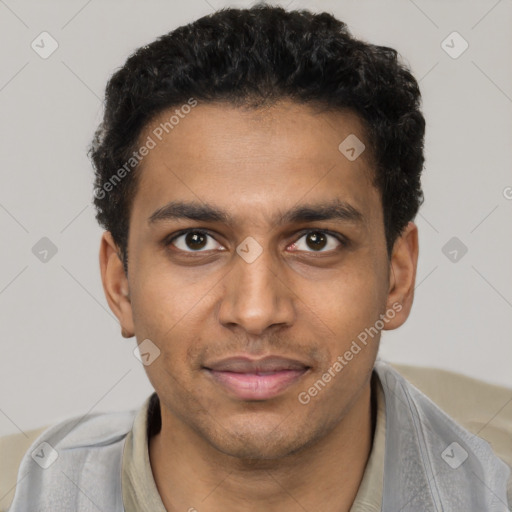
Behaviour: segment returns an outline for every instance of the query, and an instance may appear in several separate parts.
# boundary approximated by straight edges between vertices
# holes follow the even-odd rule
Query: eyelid
[[[223,245],[217,241],[215,237],[210,230],[202,228],[188,228],[176,232],[165,238],[163,242],[165,246],[172,245],[172,242],[176,239],[191,232],[196,233],[194,232],[205,234],[209,236],[215,240],[219,245]],[[184,251],[176,248],[178,251],[192,254],[196,253],[207,252],[205,251]]]
[[[299,238],[296,240],[300,239],[303,235],[314,232],[318,232],[326,234],[331,236],[335,238],[343,245],[347,245],[349,242],[348,238],[341,233],[327,229],[323,228],[306,228],[296,233]]]
[[[349,243],[349,239],[342,234],[338,232],[323,228],[305,228],[294,233],[295,240],[288,245],[288,246],[295,243],[299,240],[306,234],[316,232],[324,233],[333,237],[336,238],[342,247],[346,247]],[[220,244],[210,230],[203,228],[188,228],[176,232],[165,238],[164,243],[165,246],[172,245],[172,242],[176,239],[191,232],[196,232],[208,235],[216,241],[220,245]],[[175,247],[178,251],[189,254],[199,254],[206,251],[184,251]],[[316,254],[327,253],[335,251],[337,250],[335,249],[328,251],[306,251],[307,253]]]

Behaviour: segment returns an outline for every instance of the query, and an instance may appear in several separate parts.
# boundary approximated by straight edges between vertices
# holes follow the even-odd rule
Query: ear
[[[129,294],[128,280],[124,270],[123,263],[121,259],[120,252],[109,231],[104,231],[101,241],[99,256],[101,275],[104,292],[110,308],[118,319],[121,325],[121,332],[123,337],[128,338],[134,336],[134,328],[132,310]]]
[[[418,231],[417,227],[413,222],[409,222],[403,232],[397,239],[394,244],[390,262],[389,285],[389,289],[387,302],[388,320],[385,325],[384,329],[389,330],[395,329],[402,325],[408,318],[413,303],[417,263],[419,251],[418,240]]]

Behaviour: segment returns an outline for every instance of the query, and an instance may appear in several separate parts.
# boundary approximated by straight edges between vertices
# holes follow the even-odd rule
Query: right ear
[[[99,258],[102,282],[105,295],[110,308],[116,316],[121,324],[121,333],[123,337],[128,338],[134,336],[134,327],[132,309],[129,294],[129,286],[128,279],[125,272],[120,250],[114,241],[110,231],[105,231],[102,236],[100,247]]]

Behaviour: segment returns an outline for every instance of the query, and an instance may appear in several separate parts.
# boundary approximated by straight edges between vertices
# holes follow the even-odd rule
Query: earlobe
[[[123,337],[129,338],[134,336],[134,331],[133,318],[130,298],[129,293],[129,285],[127,277],[125,273],[119,250],[110,232],[105,231],[102,236],[100,247],[99,258],[102,282],[105,295],[110,308],[116,316],[121,324],[121,333]]]
[[[413,222],[409,222],[401,235],[395,241],[390,262],[390,279],[387,303],[387,311],[393,311],[392,318],[389,314],[389,320],[386,324],[385,329],[389,330],[394,329],[402,325],[408,317],[413,303],[417,263],[419,251],[418,240],[418,232],[417,227]]]

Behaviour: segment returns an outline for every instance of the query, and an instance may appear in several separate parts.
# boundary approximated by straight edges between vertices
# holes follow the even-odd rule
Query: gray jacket
[[[493,453],[488,443],[464,429],[442,411],[428,398],[386,363],[378,361],[375,368],[383,387],[386,406],[386,442],[382,512],[508,512],[506,488],[511,469]],[[64,421],[45,431],[32,445],[21,461],[14,499],[8,512],[99,512],[123,512],[121,484],[122,458],[125,439],[133,424],[137,410],[118,413],[102,413]]]

